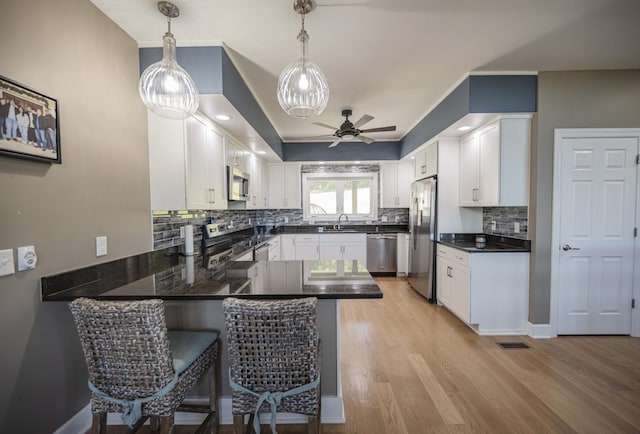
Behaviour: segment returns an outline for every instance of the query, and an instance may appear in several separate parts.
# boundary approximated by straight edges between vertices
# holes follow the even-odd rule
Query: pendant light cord
[[[305,17],[306,13],[301,13],[301,21],[302,25],[298,37],[302,44],[302,56],[303,68],[304,68],[306,61],[306,43],[309,37],[304,27]]]

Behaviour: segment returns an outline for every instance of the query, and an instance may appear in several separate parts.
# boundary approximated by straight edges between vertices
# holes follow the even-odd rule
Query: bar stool
[[[93,415],[92,434],[106,433],[106,413],[122,413],[123,422],[135,432],[150,416],[153,431],[160,427],[161,433],[172,433],[175,411],[190,411],[208,414],[197,432],[201,434],[208,425],[211,433],[217,433],[218,419],[215,374],[215,364],[218,354],[217,334],[210,332],[184,331],[167,331],[162,300],[149,300],[120,302],[98,301],[80,297],[69,304],[76,325],[88,370],[91,395],[91,410]],[[208,370],[212,371],[209,378],[209,403],[205,405],[183,405],[185,394]]]
[[[321,346],[317,325],[317,298],[308,298],[292,300],[260,301],[226,298],[223,302],[229,354],[229,375],[232,392],[232,409],[235,434],[241,434],[244,429],[244,415],[250,415],[248,424],[256,433],[260,432],[259,412],[271,412],[271,431],[276,434],[276,415],[278,411],[308,415],[308,433],[320,433],[321,400],[320,377]]]

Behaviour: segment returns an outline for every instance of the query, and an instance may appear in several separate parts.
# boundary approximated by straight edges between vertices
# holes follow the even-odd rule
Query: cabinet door
[[[151,210],[180,210],[186,208],[186,139],[185,122],[181,120],[174,120],[163,118],[148,110],[148,133],[150,192]]]
[[[397,184],[398,176],[398,165],[393,163],[385,163],[381,165],[381,184],[382,208],[394,208],[398,206]]]
[[[499,124],[495,124],[494,126],[484,131],[479,135],[478,176],[479,177],[477,199],[480,204],[484,206],[498,206],[500,197],[499,187],[500,177],[500,131]]]
[[[435,176],[438,172],[438,143],[436,142],[428,146],[425,150],[425,159],[426,173],[423,175],[426,177]]]
[[[262,185],[261,180],[262,172],[261,174],[262,165],[259,158],[252,154],[247,157],[247,172],[250,178],[249,187],[249,199],[246,203],[246,209],[259,209],[262,207],[261,196]]]
[[[415,156],[414,163],[414,177],[417,179],[424,178],[427,170],[426,161],[426,150],[422,150]]]
[[[366,263],[366,243],[347,243],[345,242],[342,246],[342,259],[348,260],[349,259],[355,259],[359,260],[364,263]]]
[[[281,260],[296,260],[296,256],[295,235],[287,235],[285,234],[280,236]]]
[[[278,209],[285,208],[285,165],[268,165],[269,181],[268,189],[269,193],[268,198],[269,208],[272,209]]]
[[[465,138],[460,142],[460,149],[459,204],[462,206],[479,206],[478,199],[478,166],[479,140],[477,135],[473,135]]]
[[[259,200],[261,209],[269,209],[269,173],[268,168],[265,163],[261,163],[261,196]]]
[[[188,209],[211,209],[213,204],[213,193],[209,187],[209,170],[207,138],[207,128],[203,123],[192,117],[186,120],[187,140],[187,205]]]
[[[295,209],[302,209],[301,200],[301,169],[300,165],[294,164],[294,165],[285,165],[285,204],[286,208]]]
[[[319,247],[319,259],[331,259],[333,260],[342,259],[342,243],[321,243]]]
[[[312,243],[297,243],[295,247],[296,255],[295,260],[314,260],[319,259],[319,244],[316,242]]]
[[[453,279],[450,272],[451,262],[439,256],[436,259],[436,293],[438,302],[450,309],[451,300],[453,285]]]
[[[227,202],[226,169],[223,164],[224,158],[224,137],[208,126],[206,130],[207,142],[207,156],[206,160],[208,165],[208,178],[210,193],[212,198],[211,209],[227,209]]]
[[[450,274],[452,275],[453,285],[450,308],[458,317],[467,323],[471,322],[470,313],[470,268],[456,263],[451,263],[451,267]]]
[[[409,208],[410,204],[411,184],[411,172],[412,170],[411,163],[398,163],[397,176],[396,191],[397,199],[397,207],[402,208]]]

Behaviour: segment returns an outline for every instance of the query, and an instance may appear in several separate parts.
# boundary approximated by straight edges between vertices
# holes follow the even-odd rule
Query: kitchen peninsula
[[[361,261],[353,260],[276,261],[234,261],[215,252],[185,257],[180,248],[171,247],[42,278],[42,300],[46,302],[67,302],[79,297],[87,297],[105,300],[123,300],[159,298],[164,300],[168,327],[173,329],[218,331],[222,336],[219,378],[222,423],[230,423],[230,388],[228,383],[226,341],[221,301],[228,296],[257,299],[275,299],[309,297],[318,297],[318,324],[323,348],[322,363],[323,423],[344,423],[339,361],[339,300],[353,298],[363,299],[382,298],[382,292]],[[194,399],[204,394],[206,389],[199,386],[193,392]],[[287,417],[278,419],[286,423]],[[296,422],[295,415],[290,420]]]

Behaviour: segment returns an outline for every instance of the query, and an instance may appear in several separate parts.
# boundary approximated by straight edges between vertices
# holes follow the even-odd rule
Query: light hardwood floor
[[[546,340],[534,340],[525,336],[497,337],[478,336],[446,309],[430,304],[409,287],[405,279],[379,278],[378,282],[384,293],[383,300],[341,300],[341,364],[346,423],[342,425],[323,425],[323,433],[573,433],[640,433],[640,339],[627,337],[563,337]],[[515,341],[527,343],[532,349],[504,350],[497,343]],[[278,432],[283,434],[307,432],[300,426],[278,426]],[[176,434],[193,433],[194,427],[176,427]],[[231,426],[220,426],[220,434],[232,433]],[[109,433],[124,432],[114,428]]]

